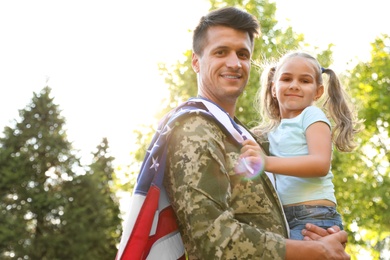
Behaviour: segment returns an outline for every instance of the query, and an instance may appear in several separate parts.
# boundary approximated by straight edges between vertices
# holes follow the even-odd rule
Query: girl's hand
[[[253,140],[247,139],[242,143],[241,154],[238,162],[235,168],[236,173],[244,175],[249,178],[255,177],[263,171],[265,162],[265,155],[263,151],[259,145]]]

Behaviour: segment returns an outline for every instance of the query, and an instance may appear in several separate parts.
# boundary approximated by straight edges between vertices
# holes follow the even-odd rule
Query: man
[[[314,226],[305,233],[311,241],[296,241],[288,239],[288,230],[281,205],[270,179],[262,171],[258,176],[255,171],[252,178],[237,173],[234,169],[238,162],[241,148],[240,138],[253,138],[234,116],[238,97],[243,93],[249,77],[251,56],[254,48],[254,38],[259,32],[259,22],[251,15],[236,8],[229,7],[216,10],[203,17],[194,32],[192,66],[198,77],[198,98],[192,100],[172,113],[167,117],[171,118],[193,103],[203,104],[208,113],[203,113],[201,109],[190,111],[175,121],[160,132],[170,132],[167,138],[164,182],[164,186],[177,221],[188,259],[349,259],[342,246],[347,242],[347,234],[343,231],[328,235],[326,231]],[[157,162],[157,157],[152,156],[151,168],[161,166],[162,161]],[[157,231],[149,232],[154,234],[159,232],[157,227]]]

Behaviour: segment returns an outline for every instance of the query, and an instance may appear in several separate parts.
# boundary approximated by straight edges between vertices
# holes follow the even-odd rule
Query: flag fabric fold
[[[192,113],[202,114],[218,123],[223,131],[234,140],[240,143],[246,138],[242,133],[243,129],[238,126],[225,111],[215,104],[208,100],[203,98],[192,98],[179,106],[162,119],[149,147],[141,167],[130,203],[128,217],[125,222],[124,228],[118,251],[116,256],[116,260],[143,259],[157,259],[161,260],[168,259],[185,259],[185,255],[184,246],[178,228],[174,212],[170,204],[165,190],[163,184],[164,173],[166,164],[167,148],[171,132],[179,121]]]

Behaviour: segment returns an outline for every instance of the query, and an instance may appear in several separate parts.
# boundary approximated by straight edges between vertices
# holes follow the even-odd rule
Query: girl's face
[[[298,57],[293,57],[285,61],[278,69],[276,73],[272,88],[272,93],[273,97],[276,97],[279,103],[280,113],[282,118],[293,118],[297,116],[307,107],[313,104],[314,101],[321,97],[324,91],[324,87],[322,85],[318,85],[316,79],[316,73],[315,66],[308,58]]]

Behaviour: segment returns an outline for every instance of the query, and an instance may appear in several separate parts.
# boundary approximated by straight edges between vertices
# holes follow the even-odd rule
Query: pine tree
[[[96,152],[93,153],[93,161],[87,174],[83,175],[77,176],[72,183],[68,183],[65,189],[68,190],[71,201],[65,209],[63,234],[65,239],[60,243],[65,246],[60,259],[114,259],[117,251],[116,244],[119,243],[119,238],[121,227],[121,220],[119,217],[119,203],[115,195],[110,188],[112,186],[113,162],[114,158],[109,155],[109,147],[107,139],[103,138],[102,142],[97,147]]]
[[[2,217],[0,219],[0,258],[27,259],[53,259],[51,249],[53,245],[61,234],[61,218],[66,200],[63,196],[62,187],[64,183],[71,181],[75,176],[74,169],[79,166],[79,162],[74,153],[64,130],[65,119],[60,115],[60,111],[50,95],[51,91],[50,87],[46,87],[38,94],[34,93],[31,103],[24,109],[19,111],[20,120],[15,122],[13,126],[7,126],[4,130],[4,137],[0,138],[0,170],[1,174],[0,185],[0,208]]]

